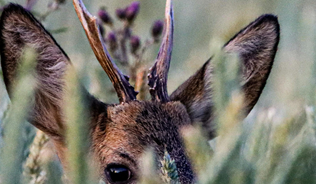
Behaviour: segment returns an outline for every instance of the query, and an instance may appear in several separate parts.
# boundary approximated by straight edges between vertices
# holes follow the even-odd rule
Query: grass
[[[197,183],[228,183],[283,184],[316,183],[316,133],[316,89],[316,15],[315,11],[316,3],[311,0],[285,0],[237,1],[201,0],[194,2],[190,0],[175,1],[175,40],[172,64],[170,71],[168,88],[170,92],[197,70],[210,55],[215,54],[214,62],[217,66],[215,84],[217,90],[215,104],[219,114],[217,118],[219,137],[210,142],[213,147],[209,147],[208,143],[201,135],[199,127],[183,130],[186,146],[198,177]],[[244,120],[240,118],[239,111],[242,98],[239,91],[236,79],[236,70],[238,66],[235,58],[230,58],[228,63],[216,48],[223,40],[227,40],[241,28],[263,13],[273,13],[278,15],[281,26],[281,40],[273,69],[270,76],[266,87],[258,103],[249,116]],[[41,169],[35,170],[39,176],[44,176],[44,180],[27,180],[30,174],[22,175],[24,166],[28,157],[36,152],[39,157],[43,157],[43,151],[38,150],[29,152],[29,142],[33,142],[34,130],[29,130],[25,122],[25,114],[29,104],[28,99],[33,93],[32,82],[32,56],[27,56],[24,60],[29,60],[31,65],[22,67],[19,81],[10,104],[2,80],[0,84],[0,156],[0,183],[50,183],[55,184],[67,181],[58,162],[55,158],[44,162],[36,162]],[[67,1],[65,7],[49,16],[44,24],[51,30],[59,30],[59,28],[67,28],[66,32],[54,35],[68,53],[79,73],[81,82],[98,97],[107,102],[116,102],[115,95],[109,96],[103,92],[109,90],[110,83],[96,61],[83,35],[70,1]],[[67,132],[69,143],[73,151],[70,156],[70,172],[69,177],[76,183],[97,183],[88,171],[90,170],[87,157],[87,138],[77,135],[84,135],[84,105],[78,103],[81,94],[77,89],[78,82],[70,73],[69,78],[69,89],[72,93],[67,104],[71,110],[66,113],[69,120],[74,128]],[[163,2],[141,0],[142,6],[135,31],[140,35],[148,35],[148,28],[152,21],[163,16]],[[152,155],[148,153],[144,158],[144,168],[149,168],[142,179],[142,183],[159,183],[160,175],[155,174]],[[108,8],[113,12],[111,8],[127,2],[120,0],[114,2],[92,1],[87,4],[94,14],[99,6],[107,3]],[[155,47],[144,57],[150,62],[154,57],[157,48]],[[172,161],[165,156],[170,165],[166,164],[166,172],[174,172]],[[38,11],[46,5],[44,1],[34,8]],[[166,179],[176,182],[176,178]],[[87,159],[82,162],[82,157]],[[68,9],[72,10],[70,14]]]

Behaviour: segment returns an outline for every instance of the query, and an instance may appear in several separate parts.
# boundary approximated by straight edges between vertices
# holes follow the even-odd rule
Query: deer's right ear
[[[36,20],[32,14],[19,5],[15,4],[10,4],[4,8],[0,22],[0,43],[1,61],[5,84],[10,96],[15,84],[15,77],[17,69],[20,64],[20,60],[24,47],[27,46],[32,48],[36,51],[37,55],[36,75],[37,83],[35,90],[35,103],[30,115],[29,120],[32,124],[52,137],[61,138],[64,130],[64,125],[62,111],[61,109],[62,103],[64,84],[64,75],[67,67],[71,66],[68,56],[64,52],[49,33],[43,27],[40,22]],[[94,104],[94,105],[98,104],[94,98],[87,94],[89,97],[91,105]]]
[[[277,18],[276,16],[267,14],[260,17],[251,23],[234,36],[223,48],[227,52],[234,52],[238,54],[240,58],[242,71],[242,79],[241,86],[244,92],[245,98],[243,105],[243,110],[247,115],[256,103],[265,85],[271,69],[279,41],[279,26]],[[185,105],[192,121],[193,122],[201,122],[203,126],[207,131],[210,139],[215,136],[215,125],[211,123],[213,118],[212,113],[213,102],[212,101],[212,69],[211,62],[207,61],[201,69],[180,86],[177,90],[172,93],[171,98],[172,101],[180,101]]]

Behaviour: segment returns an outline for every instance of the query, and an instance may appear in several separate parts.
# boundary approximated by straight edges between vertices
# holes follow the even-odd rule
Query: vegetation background
[[[306,74],[311,71],[312,56],[316,54],[314,51],[315,38],[309,38],[310,34],[314,31],[316,2],[312,0],[220,0],[183,0],[179,1],[174,1],[175,13],[175,33],[174,48],[170,70],[168,88],[170,93],[186,79],[198,69],[199,69],[208,58],[214,54],[211,51],[212,40],[216,39],[226,41],[237,32],[246,25],[262,14],[269,13],[277,14],[281,25],[281,39],[277,56],[272,72],[264,92],[259,101],[259,106],[263,106],[268,107],[280,104],[284,104],[284,95],[288,95],[293,99],[292,104],[302,100],[305,97],[303,91],[312,83],[305,83],[310,80]],[[58,11],[51,14],[44,23],[45,27],[50,30],[66,27],[68,31],[53,35],[72,60],[72,63],[91,76],[97,69],[102,70],[95,58],[78,20],[71,1],[66,1],[66,5],[61,7]],[[134,32],[142,37],[143,41],[150,36],[150,29],[154,20],[164,18],[164,11],[165,1],[161,0],[154,1],[140,0],[141,8],[139,15],[135,23]],[[132,0],[92,0],[84,2],[91,13],[97,14],[98,9],[102,6],[106,6],[108,10],[113,16],[117,7],[126,7]],[[46,11],[49,0],[41,0],[35,5],[34,10],[42,13]],[[2,109],[7,105],[6,91],[2,80],[0,84],[1,105]],[[157,45],[146,58],[149,61],[154,61],[158,47]],[[108,101],[114,101],[113,96],[107,97],[104,92],[98,95]],[[94,92],[98,92],[91,79],[87,86]],[[10,2],[14,2],[24,5],[26,0],[17,0],[13,1],[3,0],[5,3]],[[109,86],[109,81],[104,73],[104,78],[97,83],[104,83]]]
[[[314,121],[316,68],[316,1],[311,0],[179,0],[174,0],[175,18],[174,48],[169,75],[168,90],[170,94],[174,90],[191,75],[200,68],[207,59],[215,54],[213,49],[214,43],[220,42],[224,43],[242,28],[259,16],[266,13],[278,15],[281,28],[281,38],[278,51],[270,77],[257,105],[242,124],[242,133],[249,135],[257,130],[257,125],[264,126],[266,131],[256,134],[267,140],[268,147],[261,152],[270,154],[274,144],[287,145],[285,150],[293,150],[287,146],[302,133],[303,127],[308,124],[308,117],[311,117],[311,127],[315,127]],[[69,56],[79,73],[85,76],[82,82],[91,92],[104,101],[109,102],[117,102],[115,95],[107,93],[111,87],[110,82],[95,58],[70,0],[57,11],[52,13],[43,23],[48,30],[54,30],[66,27],[67,31],[53,35],[57,41]],[[142,42],[150,36],[150,28],[155,20],[164,18],[165,0],[140,0],[141,7],[140,12],[135,22],[134,33],[141,36]],[[101,6],[105,6],[112,16],[117,8],[122,8],[133,2],[129,0],[88,0],[84,2],[91,13],[95,15]],[[10,102],[3,81],[0,79],[0,133],[3,122],[3,117]],[[44,13],[50,0],[41,0],[34,6],[34,11]],[[149,64],[154,62],[159,45],[155,45],[145,56]],[[316,183],[315,172],[310,175],[301,174],[306,178],[310,178],[307,183]],[[13,1],[1,0],[2,4],[13,2],[24,5],[26,0],[17,0]],[[258,180],[249,183],[271,183],[266,180]],[[282,143],[277,142],[278,138],[273,136],[283,136],[284,140]],[[285,133],[280,130],[281,125],[287,127]],[[282,183],[281,180],[271,178],[276,183]],[[242,141],[247,142],[250,138],[246,136]],[[286,153],[278,153],[281,159]],[[309,161],[312,152],[305,157]],[[308,162],[310,167],[316,164]],[[299,183],[304,180],[298,180],[293,183]],[[290,130],[286,125],[293,125]],[[268,156],[261,156],[271,161]],[[35,137],[30,135],[26,133],[26,137]],[[34,132],[30,129],[24,132]],[[4,144],[0,139],[0,146]],[[289,180],[283,179],[283,183]]]

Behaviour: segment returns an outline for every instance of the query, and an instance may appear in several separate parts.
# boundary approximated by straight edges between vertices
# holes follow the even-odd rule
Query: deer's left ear
[[[267,14],[260,17],[236,34],[223,48],[227,52],[234,52],[238,54],[242,63],[242,88],[244,91],[245,96],[244,107],[244,111],[247,115],[256,103],[265,85],[271,69],[279,41],[279,24],[276,16]],[[172,101],[180,101],[185,105],[192,121],[193,122],[202,122],[204,128],[207,129],[208,133],[210,139],[214,137],[215,127],[212,123],[212,110],[213,104],[212,99],[211,78],[213,69],[210,61],[207,61],[200,70],[186,81],[176,90],[172,93],[171,98]]]
[[[11,3],[4,7],[0,20],[0,47],[1,63],[3,74],[5,84],[10,96],[15,85],[16,81],[17,68],[21,65],[21,58],[25,46],[33,48],[37,54],[36,63],[36,84],[34,98],[31,100],[35,103],[31,105],[28,117],[28,121],[55,140],[64,140],[65,126],[64,111],[65,75],[67,69],[71,66],[70,61],[66,54],[51,35],[32,14],[21,6],[16,4]],[[97,116],[106,110],[107,105],[97,100],[84,90],[83,92],[87,107],[90,111],[90,116],[91,122],[96,122]],[[95,126],[93,123],[91,126]]]

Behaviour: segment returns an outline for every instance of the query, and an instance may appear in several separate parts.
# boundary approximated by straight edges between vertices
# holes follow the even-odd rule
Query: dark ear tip
[[[262,15],[255,20],[254,22],[256,22],[258,26],[259,25],[263,23],[269,23],[275,25],[275,26],[278,31],[280,27],[279,24],[278,17],[276,15],[270,14],[266,14]]]
[[[18,10],[24,10],[24,9],[21,5],[14,3],[9,3],[9,4],[4,6],[3,9],[3,13],[12,12],[14,12]]]
[[[11,15],[16,14],[27,14],[27,12],[22,6],[15,3],[10,3],[6,5],[3,8],[3,9],[0,20],[0,30],[4,29],[3,28],[4,21],[8,19]]]
[[[2,15],[1,16],[1,20],[2,20],[7,17],[11,15],[13,13],[25,13],[26,11],[21,5],[14,3],[9,3],[9,4],[4,6],[3,9]]]
[[[278,17],[276,15],[270,14],[265,14],[261,15],[258,19],[262,19],[266,21],[278,22]]]

